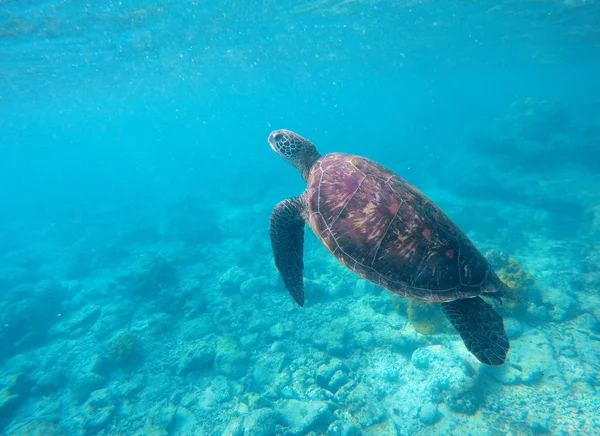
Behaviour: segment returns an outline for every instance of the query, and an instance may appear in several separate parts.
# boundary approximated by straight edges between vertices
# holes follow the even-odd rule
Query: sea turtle
[[[337,152],[321,156],[310,141],[289,130],[275,130],[268,137],[269,145],[279,156],[299,170],[307,186],[301,195],[281,201],[273,209],[270,220],[270,235],[275,263],[287,289],[298,305],[304,306],[303,262],[304,224],[308,225],[329,251],[346,267],[366,279],[397,294],[419,301],[441,303],[444,312],[461,336],[467,349],[481,362],[488,365],[501,365],[505,360],[509,345],[502,318],[481,296],[488,296],[500,300],[510,291],[491,268],[484,256],[446,214],[420,191],[385,166],[363,157]]]

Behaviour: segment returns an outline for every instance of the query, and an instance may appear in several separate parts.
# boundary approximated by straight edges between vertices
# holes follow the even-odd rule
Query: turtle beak
[[[272,149],[275,150],[274,136],[275,132],[276,131],[269,133],[268,140],[269,144]]]
[[[283,137],[283,130],[276,130],[272,132],[271,132],[268,138],[268,141],[271,147],[275,152],[279,152],[278,149],[278,141],[280,141]]]

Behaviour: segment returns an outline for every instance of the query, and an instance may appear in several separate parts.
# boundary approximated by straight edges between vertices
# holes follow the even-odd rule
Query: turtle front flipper
[[[467,349],[481,362],[488,365],[500,365],[504,363],[509,348],[509,344],[502,317],[487,303],[479,297],[456,300],[442,304],[443,311],[461,336]]]
[[[281,201],[273,209],[270,220],[270,237],[276,266],[280,273],[287,289],[299,306],[304,306],[303,271],[303,256],[304,228],[305,222],[303,218],[304,204],[301,196]]]

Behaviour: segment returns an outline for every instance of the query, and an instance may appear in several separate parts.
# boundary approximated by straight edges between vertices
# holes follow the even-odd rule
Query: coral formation
[[[533,276],[525,270],[517,260],[509,255],[507,261],[506,265],[502,267],[497,271],[498,275],[506,285],[515,290],[526,291],[535,285],[535,280]]]
[[[453,333],[453,329],[446,317],[441,309],[439,304],[418,302],[409,299],[406,304],[408,318],[411,324],[418,333],[426,335]]]
[[[445,334],[453,332],[453,328],[440,308],[439,304],[419,302],[401,296],[393,293],[389,293],[395,310],[401,314],[405,314],[413,328],[419,333],[425,335]]]
[[[500,278],[509,288],[513,289],[517,292],[523,292],[527,291],[535,285],[535,280],[533,276],[523,268],[523,266],[513,257],[509,254],[499,249],[495,248],[485,252],[484,255],[487,259]]]
[[[141,350],[141,345],[138,337],[134,332],[126,331],[113,338],[109,344],[108,355],[109,359],[114,363],[123,364],[131,362],[137,357],[138,357]]]

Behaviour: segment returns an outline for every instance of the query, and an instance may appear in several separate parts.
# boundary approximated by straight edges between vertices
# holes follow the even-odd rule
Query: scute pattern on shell
[[[495,291],[486,287],[491,272],[487,261],[470,241],[456,226],[447,215],[418,190],[386,167],[362,157],[340,153],[331,153],[318,160],[311,171],[306,192],[308,224],[331,252],[347,267],[370,281],[402,295],[424,301],[449,301]]]

